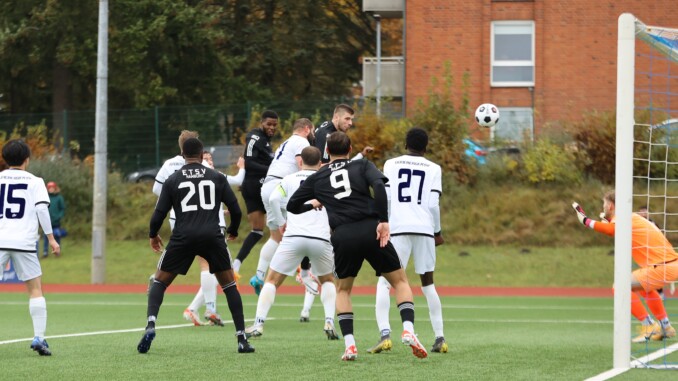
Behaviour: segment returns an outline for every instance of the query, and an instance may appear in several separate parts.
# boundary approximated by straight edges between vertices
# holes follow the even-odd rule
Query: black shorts
[[[261,198],[261,189],[263,184],[258,180],[244,180],[241,186],[242,195],[246,205],[247,210],[247,214],[257,211],[262,211],[260,212],[266,213],[264,205]]]
[[[335,273],[339,279],[350,277],[356,277],[361,268],[363,261],[366,259],[375,271],[376,276],[380,276],[384,273],[388,273],[403,268],[400,260],[390,240],[384,248],[379,246],[379,242],[376,238],[376,228],[379,222],[375,219],[367,219],[354,223],[341,225],[335,229],[331,237],[331,242],[334,250],[335,268]]]
[[[185,275],[188,271],[196,256],[202,256],[209,264],[209,268],[210,274],[232,269],[231,264],[230,253],[223,238],[211,238],[204,240],[184,241],[176,241],[171,239],[160,259],[158,265],[158,269],[169,273]]]

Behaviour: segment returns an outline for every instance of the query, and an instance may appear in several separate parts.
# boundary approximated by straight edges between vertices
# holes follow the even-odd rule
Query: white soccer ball
[[[475,118],[477,122],[480,126],[489,128],[494,126],[499,120],[500,115],[498,108],[494,105],[489,103],[484,103],[477,107],[475,114]]]

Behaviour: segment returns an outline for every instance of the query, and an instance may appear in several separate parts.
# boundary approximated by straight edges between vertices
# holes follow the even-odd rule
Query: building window
[[[499,107],[500,115],[500,119],[493,129],[493,140],[497,140],[507,142],[515,142],[532,141],[534,136],[533,117],[533,112],[532,108],[511,107]]]
[[[491,85],[495,87],[519,87],[534,86],[534,21],[494,21],[491,26],[492,30],[491,49]]]

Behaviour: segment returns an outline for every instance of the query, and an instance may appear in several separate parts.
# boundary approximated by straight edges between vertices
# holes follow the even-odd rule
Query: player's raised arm
[[[610,236],[614,236],[615,230],[615,224],[613,223],[598,221],[596,221],[588,217],[582,207],[577,203],[573,201],[572,206],[575,211],[577,215],[579,222],[585,226],[596,231]]]

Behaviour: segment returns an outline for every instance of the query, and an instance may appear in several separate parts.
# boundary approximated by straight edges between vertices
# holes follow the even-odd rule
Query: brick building
[[[497,127],[497,133],[507,138],[520,139],[522,129],[537,134],[546,126],[561,120],[576,119],[584,112],[592,110],[608,111],[614,109],[616,102],[616,85],[617,21],[620,14],[630,12],[649,25],[678,28],[678,0],[468,0],[390,0],[364,0],[365,10],[377,13],[376,3],[390,3],[401,7],[400,12],[384,12],[387,16],[403,18],[403,45],[404,69],[402,97],[407,111],[411,112],[418,99],[425,98],[433,76],[442,77],[445,63],[450,63],[457,85],[466,71],[470,76],[470,102],[472,106],[487,102],[496,104],[502,110],[502,122]]]

